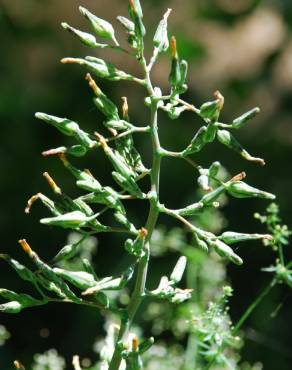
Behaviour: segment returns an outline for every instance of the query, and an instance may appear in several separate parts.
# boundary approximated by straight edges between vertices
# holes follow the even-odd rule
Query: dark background
[[[0,0],[0,107],[1,129],[0,143],[1,205],[0,215],[1,235],[0,252],[12,254],[23,262],[28,260],[19,249],[17,239],[25,237],[43,258],[50,258],[66,240],[66,232],[39,225],[38,218],[48,215],[42,206],[36,205],[30,217],[23,212],[28,197],[40,191],[49,194],[41,173],[48,170],[71,196],[77,194],[73,182],[56,158],[45,159],[40,154],[44,149],[70,144],[61,134],[33,118],[36,110],[79,120],[87,130],[96,130],[101,123],[91,101],[91,94],[84,80],[84,70],[75,66],[62,66],[58,61],[65,56],[82,56],[95,53],[82,46],[60,27],[60,22],[64,21],[86,30],[87,24],[78,11],[78,5],[84,5],[101,17],[113,22],[116,15],[126,15],[127,1],[117,0],[90,0],[81,2],[73,0]],[[256,105],[262,108],[261,114],[237,134],[237,138],[255,155],[265,157],[267,165],[262,168],[249,163],[220,145],[215,144],[203,150],[199,161],[204,166],[217,159],[226,166],[232,175],[245,169],[250,184],[276,194],[284,221],[291,225],[291,198],[292,178],[290,173],[292,156],[291,102],[292,94],[292,4],[290,0],[259,1],[251,0],[175,0],[171,1],[145,0],[143,4],[148,36],[148,57],[152,47],[150,41],[156,26],[167,6],[174,9],[170,19],[170,32],[176,35],[180,54],[190,62],[189,89],[185,97],[197,105],[211,98],[213,90],[219,89],[226,98],[223,116],[225,123]],[[70,306],[53,305],[27,310],[16,316],[0,315],[0,323],[5,325],[13,336],[0,351],[0,369],[9,369],[14,358],[29,362],[33,354],[54,347],[69,359],[73,353],[92,356],[89,344],[103,334],[101,316],[93,310]],[[247,323],[247,338],[242,357],[252,362],[262,361],[265,369],[290,369],[292,360],[291,309],[291,297],[288,289],[280,286],[272,292]],[[235,320],[263,287],[268,278],[259,268],[273,261],[273,254],[259,244],[252,244],[239,251],[245,260],[243,267],[230,267],[230,277],[235,289],[231,313]],[[174,208],[180,205],[196,190],[195,174],[190,174],[190,168],[175,160],[169,167],[167,160],[163,168],[161,193],[163,202]],[[187,112],[180,120],[171,121],[163,114],[160,118],[161,143],[170,149],[182,149],[188,142],[200,121]],[[254,231],[262,229],[252,216],[255,211],[262,211],[267,204],[263,201],[240,201],[232,200],[224,210],[230,228],[239,231]],[[142,89],[127,83],[110,83],[99,81],[99,85],[119,104],[121,96],[128,95],[131,117],[142,125],[147,121]],[[100,274],[119,271],[123,263],[120,240],[101,237],[95,263]],[[87,159],[87,166],[100,178],[110,183],[108,166],[103,156],[93,153]],[[113,52],[96,51],[97,55],[110,59],[122,69],[139,74],[139,70],[133,61]],[[153,80],[167,92],[167,79],[169,71],[169,58],[165,55],[153,71]],[[4,263],[0,261],[0,286],[18,289],[24,286]],[[148,161],[150,143],[138,140],[139,146]],[[271,319],[270,314],[283,299],[285,303],[276,318]],[[133,217],[144,217],[145,210],[132,206]],[[45,339],[39,336],[42,327],[50,328],[50,336]],[[124,39],[121,27],[116,26],[119,41]],[[168,260],[164,259],[160,269],[168,268]]]

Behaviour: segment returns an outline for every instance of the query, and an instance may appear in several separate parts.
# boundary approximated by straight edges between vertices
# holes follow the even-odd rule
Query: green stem
[[[119,345],[124,336],[128,331],[133,321],[135,315],[140,305],[144,295],[148,269],[150,250],[150,240],[158,218],[160,210],[158,206],[160,169],[161,161],[161,150],[158,133],[157,118],[157,110],[158,112],[157,102],[153,98],[151,108],[150,132],[152,143],[152,147],[153,161],[150,176],[151,176],[150,209],[145,227],[148,233],[146,239],[144,248],[145,250],[145,254],[139,261],[135,286],[128,306],[128,320],[122,320],[118,338],[112,359],[108,370],[118,370],[122,359]],[[147,82],[147,89],[152,99],[154,93],[145,59],[143,58],[141,62],[145,73],[145,78]]]
[[[252,303],[246,310],[239,320],[235,326],[233,330],[233,334],[235,335],[237,333],[244,323],[263,299],[270,291],[274,286],[275,284],[275,280],[273,279],[265,288],[261,293]]]

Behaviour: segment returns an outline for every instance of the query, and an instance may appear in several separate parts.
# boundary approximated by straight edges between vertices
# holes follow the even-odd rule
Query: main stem
[[[121,324],[118,338],[113,356],[108,370],[118,370],[122,359],[121,356],[121,350],[119,346],[120,342],[128,331],[133,321],[135,315],[140,305],[144,295],[147,276],[150,252],[150,243],[153,231],[155,227],[159,214],[158,200],[159,198],[159,184],[161,160],[161,150],[158,132],[157,117],[158,113],[157,102],[154,97],[154,93],[150,79],[149,72],[143,57],[142,65],[145,72],[145,78],[148,90],[152,99],[151,109],[150,132],[152,143],[152,151],[153,159],[151,173],[150,209],[145,227],[148,233],[146,239],[144,248],[145,254],[139,261],[135,286],[128,306],[127,318],[121,320]]]

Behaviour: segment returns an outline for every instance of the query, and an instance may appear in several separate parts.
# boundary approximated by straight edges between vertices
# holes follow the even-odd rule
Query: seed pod
[[[237,129],[239,129],[244,126],[247,122],[253,118],[260,112],[260,108],[257,107],[245,113],[239,117],[233,120],[232,124],[232,128]]]
[[[122,26],[126,29],[127,32],[133,34],[135,29],[135,24],[127,18],[123,16],[118,16],[117,19]]]
[[[171,84],[172,88],[175,88],[180,85],[181,81],[181,75],[180,62],[178,56],[177,49],[176,40],[174,36],[173,37],[172,35],[170,44],[171,48],[172,58],[171,67],[171,71],[169,77],[169,83]]]
[[[167,21],[170,14],[172,10],[168,9],[161,20],[155,33],[153,40],[155,48],[157,48],[159,52],[160,53],[165,52],[169,48],[169,44],[167,28]]]
[[[221,256],[226,258],[232,262],[238,265],[241,265],[243,262],[241,258],[236,254],[234,252],[229,246],[220,240],[216,239],[217,240],[210,240],[209,243],[210,247],[213,247],[217,254]]]
[[[181,256],[178,261],[172,273],[171,272],[170,280],[176,284],[180,282],[181,280],[186,267],[187,262],[187,258],[185,256]]]
[[[91,274],[87,272],[81,271],[70,271],[58,268],[53,268],[53,271],[59,276],[68,282],[75,286],[81,290],[84,290],[92,287],[96,285],[97,283],[94,276]]]
[[[212,177],[216,177],[219,171],[221,166],[220,162],[216,161],[214,162],[213,162],[209,168],[209,175],[212,179]]]
[[[242,181],[238,181],[236,182],[230,182],[226,184],[225,185],[226,190],[233,196],[237,198],[249,198],[251,197],[268,199],[273,200],[276,198],[274,194],[269,193],[258,189],[251,186]]]
[[[264,160],[260,158],[252,157],[241,145],[231,134],[229,131],[225,130],[218,130],[217,133],[217,137],[220,142],[241,155],[244,158],[249,161],[257,163],[261,165],[265,164]]]
[[[112,40],[114,41],[117,46],[119,44],[118,43],[115,37],[115,32],[113,27],[109,22],[102,19],[96,16],[84,7],[80,6],[79,10],[82,15],[89,20],[95,33],[99,36],[106,39]]]
[[[19,313],[23,308],[21,304],[19,302],[15,301],[12,301],[7,303],[1,304],[0,305],[0,312],[7,313]]]
[[[233,244],[233,243],[249,241],[254,240],[273,240],[272,236],[268,234],[254,234],[240,233],[227,231],[220,235],[219,239],[228,244]]]
[[[16,260],[12,259],[9,255],[4,254],[0,254],[0,258],[2,258],[14,269],[21,279],[25,280],[23,281],[35,282],[35,276],[32,271],[25,266],[20,263]]]
[[[93,48],[97,47],[97,43],[95,37],[89,33],[83,32],[72,27],[68,24],[64,22],[61,24],[64,29],[67,30],[79,39],[83,44],[92,48]]]
[[[183,156],[186,156],[200,151],[206,143],[205,140],[205,135],[207,128],[206,126],[202,126],[197,132],[190,144],[183,152]]]

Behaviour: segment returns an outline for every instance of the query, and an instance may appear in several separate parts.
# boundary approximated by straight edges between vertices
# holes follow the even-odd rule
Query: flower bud
[[[181,73],[180,64],[177,51],[177,47],[176,40],[174,36],[172,36],[171,39],[170,43],[171,49],[172,58],[171,67],[171,71],[169,77],[169,81],[172,87],[172,88],[176,88],[181,82]]]
[[[135,24],[131,21],[125,17],[121,16],[118,16],[117,19],[122,25],[126,30],[128,33],[132,33],[133,35],[135,28]]]
[[[89,20],[95,33],[99,36],[106,39],[112,40],[114,41],[117,46],[119,44],[118,43],[115,37],[115,32],[113,27],[109,22],[102,19],[96,16],[84,7],[80,6],[79,10],[82,15]]]
[[[169,44],[167,28],[167,21],[170,14],[172,10],[168,9],[166,13],[164,15],[162,19],[159,24],[154,36],[153,40],[155,48],[157,48],[160,53],[167,51]]]
[[[208,247],[207,243],[203,240],[198,237],[196,233],[193,234],[194,238],[194,243],[196,247],[198,247],[204,252],[208,253],[209,250]]]
[[[53,268],[53,271],[59,276],[68,282],[80,289],[83,290],[90,288],[97,284],[97,282],[94,277],[93,275],[83,271],[70,271],[58,268]]]
[[[201,168],[199,171],[200,175],[197,180],[198,184],[202,189],[203,190],[208,192],[212,190],[212,189],[209,184],[209,171],[210,170]]]
[[[253,240],[273,240],[272,236],[268,234],[249,234],[243,233],[231,232],[227,231],[220,235],[219,239],[228,244],[231,244],[239,242],[243,242]]]
[[[204,204],[203,205],[207,206],[211,206],[219,197],[219,196],[225,192],[225,188],[222,184],[222,186],[220,186],[214,190],[203,196],[203,198],[199,201]]]
[[[139,346],[139,353],[142,354],[146,352],[147,350],[151,348],[151,347],[154,343],[154,337],[151,337],[142,342]]]
[[[174,269],[172,273],[171,272],[170,280],[176,284],[180,282],[181,280],[186,267],[187,262],[187,258],[185,256],[181,256],[177,262]]]
[[[40,222],[43,224],[51,226],[57,226],[65,228],[73,228],[73,229],[85,226],[88,222],[93,220],[96,217],[88,217],[83,213],[79,211],[74,211],[59,216],[41,219]]]
[[[98,45],[97,44],[95,37],[89,33],[83,32],[74,28],[67,24],[68,23],[63,22],[61,24],[64,29],[67,30],[76,36],[83,44],[92,48],[94,48]]]
[[[207,128],[206,126],[202,126],[197,132],[190,144],[183,152],[183,156],[186,156],[195,153],[199,152],[203,147],[206,143],[205,139],[205,135]]]
[[[19,313],[23,308],[21,304],[19,302],[15,301],[12,301],[7,303],[1,304],[0,305],[0,312],[7,313]]]
[[[109,120],[104,122],[104,126],[110,129],[118,130],[126,130],[130,128],[131,128],[131,126],[127,121],[123,120]]]
[[[224,145],[238,153],[244,158],[249,161],[257,163],[261,165],[265,164],[264,160],[260,158],[252,157],[241,145],[231,134],[229,131],[225,130],[218,130],[217,133],[217,137],[220,142]]]
[[[246,123],[247,122],[253,118],[260,112],[260,108],[257,107],[245,113],[239,117],[233,120],[232,124],[232,128],[237,129],[239,129],[245,125]]]
[[[96,96],[93,101],[96,106],[109,120],[120,121],[118,112],[118,108],[116,106],[99,88],[89,73],[86,76],[86,80],[87,80],[94,93]]]
[[[145,245],[145,239],[148,233],[146,229],[144,228],[142,228],[139,232],[137,237],[134,241],[130,239],[127,239],[124,245],[125,249],[131,254],[137,257],[142,257],[143,253],[144,243]]]
[[[204,205],[202,202],[198,202],[176,211],[182,216],[192,216],[196,215],[201,212]]]
[[[66,118],[61,118],[43,113],[39,112],[35,114],[36,118],[40,119],[44,121],[49,124],[50,124],[57,128],[60,132],[67,136],[74,136],[80,143],[82,145],[88,148],[89,148],[95,147],[96,143],[90,139],[88,134],[80,129],[78,124],[77,123]]]
[[[14,269],[21,279],[26,280],[24,281],[34,282],[35,280],[35,276],[32,271],[25,266],[21,264],[16,260],[12,259],[9,255],[6,255],[0,254],[0,258],[2,258]]]
[[[237,198],[249,198],[251,197],[268,199],[273,200],[276,198],[273,194],[260,190],[249,185],[242,181],[240,181],[232,182],[232,181],[226,184],[225,183],[225,187],[228,192],[228,193]]]
[[[243,262],[241,258],[236,254],[234,252],[229,246],[220,240],[216,239],[217,240],[210,240],[209,243],[210,247],[213,247],[217,254],[221,256],[226,258],[232,262],[238,265],[241,265]]]
[[[209,169],[209,175],[212,179],[212,177],[216,177],[219,171],[221,166],[220,162],[217,161],[212,163]]]
[[[204,103],[200,108],[200,115],[202,118],[211,120],[213,122],[217,122],[221,110],[222,110],[224,102],[224,97],[220,94],[219,90],[214,93],[216,100],[209,102]]]

